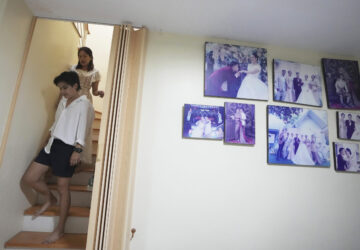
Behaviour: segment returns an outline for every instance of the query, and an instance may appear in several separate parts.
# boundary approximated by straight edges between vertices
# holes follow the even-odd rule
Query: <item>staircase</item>
[[[70,188],[71,194],[71,206],[66,224],[64,237],[52,244],[45,245],[41,243],[54,228],[57,225],[59,213],[59,206],[51,206],[46,212],[34,220],[32,220],[32,217],[41,205],[35,205],[30,207],[24,211],[23,227],[21,231],[5,243],[5,249],[19,250],[32,249],[85,249],[86,245],[87,233],[91,202],[92,188],[88,186],[88,180],[94,173],[96,156],[101,118],[101,113],[95,110],[95,119],[93,125],[93,134],[92,140],[94,164],[84,166],[79,173],[75,173],[71,180],[71,184]],[[52,177],[48,179],[49,187],[52,191],[56,190],[56,177]],[[39,196],[38,203],[41,204],[44,202],[43,197]],[[56,191],[52,194],[57,195]]]

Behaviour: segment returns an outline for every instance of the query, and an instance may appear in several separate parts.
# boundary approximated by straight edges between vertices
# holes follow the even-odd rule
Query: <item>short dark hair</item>
[[[55,80],[53,81],[56,86],[61,82],[64,82],[69,85],[73,87],[76,83],[78,86],[77,90],[79,90],[81,89],[79,77],[77,73],[72,71],[66,71],[62,73],[53,79]]]
[[[352,154],[351,150],[348,148],[346,148],[346,151],[350,153],[350,156]]]
[[[239,65],[239,62],[238,62],[234,60],[232,61],[227,65],[231,67],[232,67],[236,65]]]

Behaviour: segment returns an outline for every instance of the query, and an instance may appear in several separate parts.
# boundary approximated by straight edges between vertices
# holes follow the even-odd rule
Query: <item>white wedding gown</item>
[[[315,165],[314,161],[312,159],[308,150],[306,146],[303,142],[300,142],[298,149],[296,153],[292,158],[293,163],[297,165]]]
[[[200,138],[202,138],[204,134],[205,127],[206,125],[204,121],[200,120],[198,121],[197,121],[195,126],[192,126],[191,137]]]
[[[340,120],[339,123],[339,138],[346,139],[347,139],[347,129],[345,124],[345,120]]]
[[[309,88],[309,84],[305,84],[302,86],[302,90],[298,98],[297,103],[306,104],[311,105],[318,106],[319,104],[315,98],[313,93],[311,89]]]
[[[348,167],[347,171],[352,172],[357,172],[359,169],[359,167],[355,158],[355,156],[353,156],[348,159],[349,161],[349,169]]]
[[[268,99],[268,88],[266,84],[259,79],[260,71],[261,73],[261,68],[259,64],[248,64],[247,71],[251,71],[258,70],[258,72],[254,74],[249,74],[249,72],[243,80],[237,94],[237,98],[255,99],[266,100]]]
[[[360,140],[360,124],[356,122],[355,123],[355,130],[351,137],[352,140]]]

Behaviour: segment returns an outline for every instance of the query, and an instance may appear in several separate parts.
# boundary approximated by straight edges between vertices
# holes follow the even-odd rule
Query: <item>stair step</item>
[[[57,225],[59,221],[59,216],[40,216],[35,219],[32,218],[32,215],[23,215],[23,224],[22,231],[43,232],[52,232]],[[65,233],[87,233],[88,229],[89,217],[68,216],[65,227]]]
[[[74,206],[75,207],[70,207],[70,208],[68,216],[87,217],[89,217],[90,209],[91,208]],[[41,215],[43,216],[59,216],[59,206],[52,206]],[[40,205],[37,205],[30,207],[24,211],[24,215],[33,215],[39,210],[41,206]]]
[[[71,206],[88,207],[90,207],[91,203],[92,192],[71,192]],[[37,204],[43,204],[45,201],[44,196],[39,194]],[[57,193],[56,191],[52,193],[58,198],[58,191]]]
[[[50,234],[47,232],[36,232],[22,231],[5,243],[5,248],[13,248],[17,247],[37,249],[46,248],[74,249],[86,249],[86,242],[87,234],[65,234],[62,238],[55,242],[51,244],[42,244],[42,241]]]
[[[94,172],[88,171],[84,171],[80,170],[80,172],[74,173],[70,181],[70,185],[88,185],[88,182],[90,178],[94,175]],[[56,184],[57,182],[57,177],[55,176],[51,176],[51,177],[47,179],[47,183],[50,184]]]
[[[96,144],[94,145],[93,143],[92,148],[92,155],[96,155],[97,153],[98,145]]]
[[[93,123],[93,128],[96,129],[100,129],[100,125],[101,121],[100,119],[95,119]]]
[[[92,141],[94,142],[98,142],[99,136],[99,130],[93,130],[92,137]]]
[[[87,185],[70,185],[70,191],[83,192],[92,192],[92,187],[88,187]],[[57,185],[55,184],[49,184],[48,186],[51,190],[55,190],[57,189]]]
[[[95,167],[93,166],[86,167],[88,166],[84,167],[81,169],[81,172],[89,172],[94,173],[95,171]]]
[[[100,119],[101,119],[102,113],[103,112],[95,111],[95,118]]]

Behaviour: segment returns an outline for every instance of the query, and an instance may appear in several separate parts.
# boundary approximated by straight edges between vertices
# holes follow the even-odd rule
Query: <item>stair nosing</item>
[[[70,208],[68,216],[77,217],[89,217],[90,212],[90,208],[86,207],[74,206],[70,207]],[[59,208],[59,206],[52,206],[42,214],[39,216],[44,216],[48,217],[59,216],[59,211],[55,208]],[[34,212],[36,212],[31,210],[34,210],[36,208],[40,208],[40,205],[35,205],[30,207],[24,211],[24,215],[34,215]],[[77,208],[78,209],[82,210],[82,213],[76,212]]]
[[[70,189],[70,191],[81,192],[92,192],[92,188],[91,188],[86,185],[70,185],[69,191]],[[48,184],[48,187],[52,190],[56,189],[57,187],[57,185],[55,184]]]
[[[67,250],[68,249],[85,249],[86,247],[86,240],[87,234],[79,233],[65,233],[64,237],[61,239],[51,244],[43,244],[40,242],[27,242],[23,240],[19,242],[15,242],[16,239],[19,240],[18,238],[24,237],[24,234],[32,234],[33,238],[36,234],[37,238],[44,238],[50,233],[48,232],[39,232],[25,231],[21,231],[15,235],[3,245],[6,248],[13,248],[17,247],[28,248],[57,248],[64,249],[65,246]],[[68,237],[80,237],[77,240],[75,245],[64,242]],[[83,244],[80,243],[79,240],[83,240]]]

